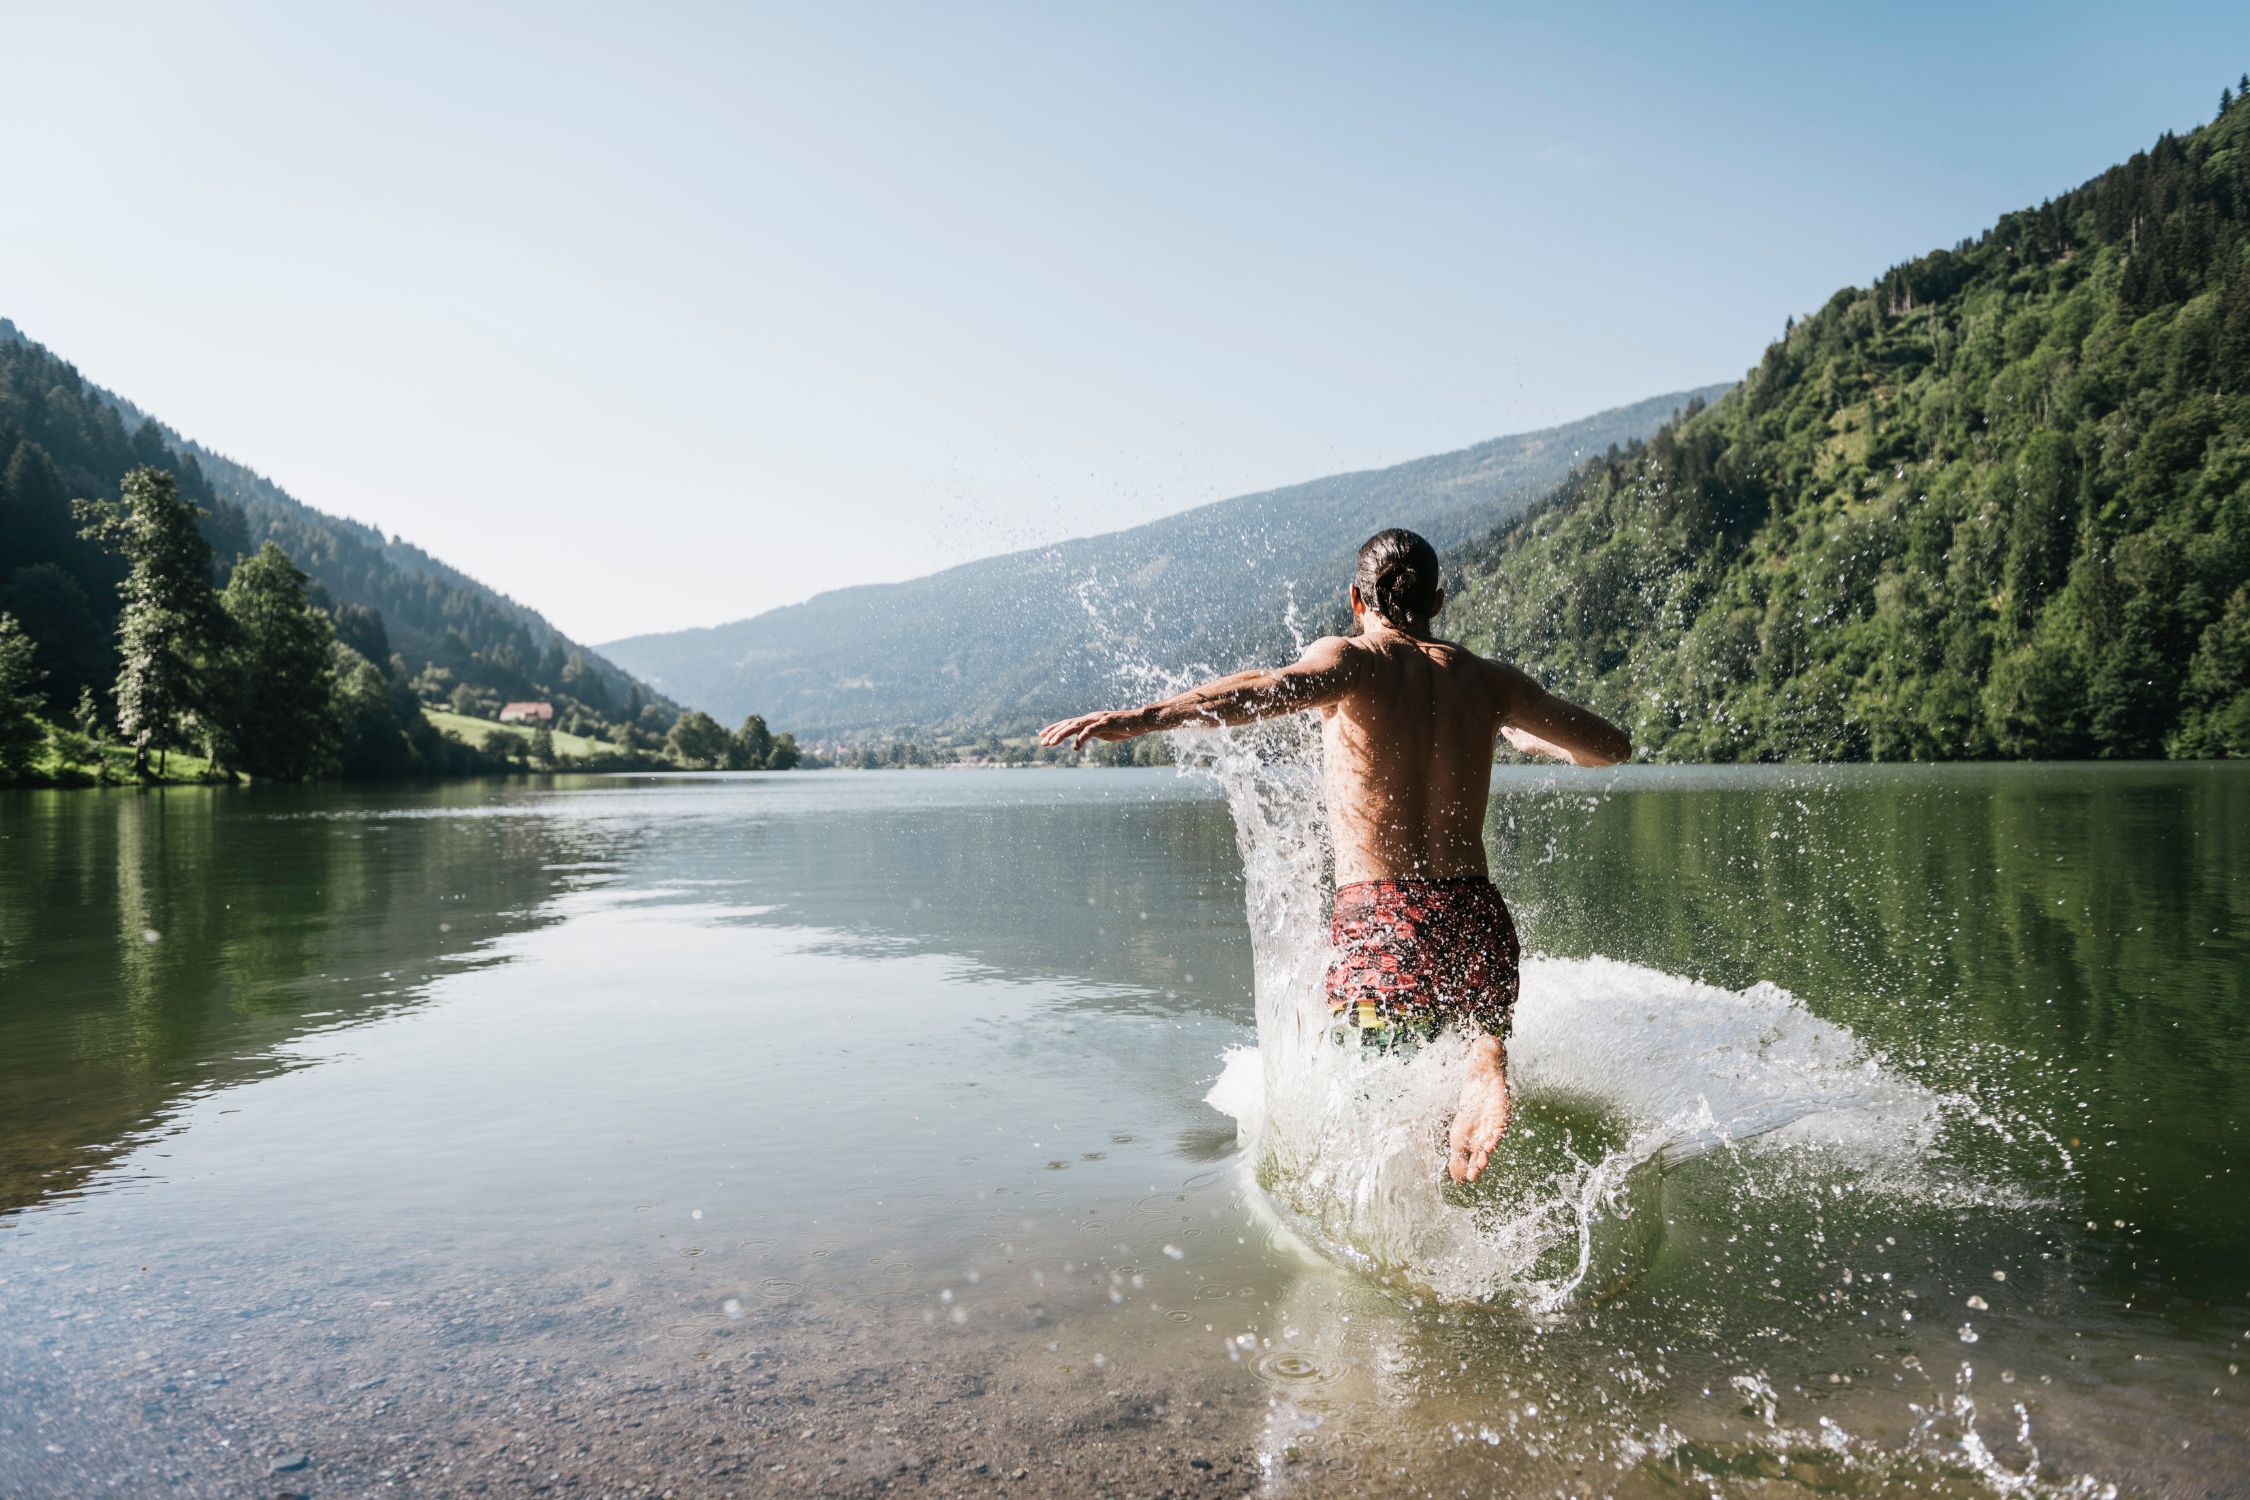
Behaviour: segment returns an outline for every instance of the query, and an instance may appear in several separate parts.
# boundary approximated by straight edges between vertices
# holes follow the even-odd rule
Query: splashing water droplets
[[[1930,1192],[1921,1164],[1933,1151],[1954,1104],[1883,1065],[1846,1029],[1815,1016],[1771,983],[1731,991],[1610,959],[1529,957],[1510,1050],[1517,1119],[1482,1183],[1464,1189],[1444,1182],[1443,1130],[1459,1092],[1467,1039],[1449,1035],[1406,1057],[1372,1057],[1332,1042],[1323,989],[1331,847],[1320,793],[1318,730],[1308,715],[1241,728],[1175,733],[1172,751],[1187,772],[1213,778],[1229,804],[1244,865],[1257,1001],[1258,1045],[1230,1052],[1208,1102],[1234,1118],[1263,1193],[1289,1227],[1333,1259],[1455,1301],[1505,1300],[1536,1311],[1611,1293],[1630,1283],[1662,1244],[1664,1179],[1687,1163],[1723,1151],[1730,1171],[1759,1174],[1814,1205],[1844,1190]]]

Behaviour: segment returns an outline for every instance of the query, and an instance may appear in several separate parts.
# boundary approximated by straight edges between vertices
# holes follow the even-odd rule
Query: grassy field
[[[100,746],[88,761],[66,764],[58,757],[51,732],[20,786],[85,786],[101,781],[118,785],[134,785],[131,749],[113,743]],[[508,725],[438,709],[425,709],[427,718],[442,732],[481,748],[487,735],[495,729],[522,742],[527,755],[532,731],[526,726]],[[163,775],[154,775],[157,759],[151,758],[152,784],[187,785],[214,780],[208,759],[176,749],[163,758]],[[557,756],[575,758],[623,753],[611,742],[557,731],[553,736]]]
[[[429,721],[441,731],[472,745],[481,747],[487,735],[496,730],[522,740],[527,751],[532,731],[530,726],[514,724],[506,725],[427,706],[424,711]],[[553,738],[557,755],[567,757],[621,754],[623,748],[607,741],[556,731]]]
[[[57,756],[52,732],[33,763],[27,785],[67,786],[91,784],[102,776],[97,766],[106,770],[109,783],[121,785],[137,784],[131,770],[133,755],[129,748],[112,743],[101,746],[95,752],[96,759],[66,764]],[[193,784],[213,779],[209,760],[177,749],[162,757],[163,775],[154,775],[160,758],[151,756],[152,784]]]

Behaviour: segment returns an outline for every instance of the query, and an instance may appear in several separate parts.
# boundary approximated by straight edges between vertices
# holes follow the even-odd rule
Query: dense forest
[[[684,748],[678,708],[535,615],[402,542],[305,507],[249,470],[179,437],[0,321],[0,781],[30,776],[44,749],[49,779],[98,779],[110,765],[104,746],[126,754],[133,775],[150,776],[179,751],[209,773],[288,779],[478,773],[522,765],[705,764],[702,724],[690,725]],[[794,743],[754,722],[732,736],[720,761],[744,765],[751,753],[731,741],[762,744],[755,764],[795,762]],[[510,699],[551,703],[554,719],[527,733],[482,727]]]
[[[1899,266],[1790,326],[1736,389],[1637,443],[1581,465],[1553,496],[1469,549],[1449,624],[1472,645],[1512,657],[1630,725],[1652,754],[1686,760],[2250,755],[2250,100],[2228,90],[2213,124],[2174,136],[2062,197],[2006,218],[1979,238]]]

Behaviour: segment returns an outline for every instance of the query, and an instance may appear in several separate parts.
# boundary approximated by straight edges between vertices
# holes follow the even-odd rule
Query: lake
[[[2240,1493],[2250,1486],[2250,880],[2250,772],[2229,766],[1500,769],[1490,843],[1532,961],[1513,1043],[1526,1099],[1509,1169],[1484,1197],[1443,1189],[1428,1120],[1389,1131],[1390,1166],[1351,1176],[1350,1098],[1387,1120],[1389,1076],[1351,1074],[1335,1140],[1269,1131],[1249,1150],[1209,1093],[1259,1077],[1258,1004],[1287,1004],[1272,967],[1302,932],[1261,905],[1261,858],[1214,779],[1165,770],[861,773],[536,779],[426,787],[0,794],[0,1492],[38,1495],[425,1492],[1352,1494]]]

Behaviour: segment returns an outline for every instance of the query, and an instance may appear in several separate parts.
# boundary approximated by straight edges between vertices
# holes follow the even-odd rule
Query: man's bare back
[[[1412,636],[1375,617],[1357,638],[1333,638],[1317,643],[1306,657],[1335,659],[1342,691],[1320,706],[1323,722],[1323,782],[1336,854],[1335,882],[1483,877],[1489,873],[1483,837],[1496,741],[1513,729],[1512,741],[1579,764],[1612,764],[1630,751],[1622,733],[1550,695],[1518,669],[1483,658],[1455,643]]]
[[[1520,751],[1583,765],[1614,765],[1632,753],[1626,733],[1599,716],[1548,693],[1519,669],[1430,636],[1427,624],[1442,606],[1434,553],[1411,533],[1385,532],[1366,546],[1350,597],[1359,635],[1317,640],[1290,666],[1232,674],[1138,709],[1089,714],[1048,725],[1040,737],[1045,745],[1121,739],[1195,724],[1236,725],[1291,712],[1318,711],[1322,718],[1324,791],[1335,848],[1335,878],[1340,892],[1371,882],[1484,882],[1489,872],[1483,837],[1495,748],[1502,737]],[[1452,1125],[1449,1171],[1456,1180],[1474,1181],[1506,1127],[1509,1114],[1505,1049],[1499,1034],[1486,1034],[1474,1043],[1460,1107]],[[1416,597],[1398,598],[1402,571]],[[1379,544],[1388,545],[1377,566],[1367,560]]]

